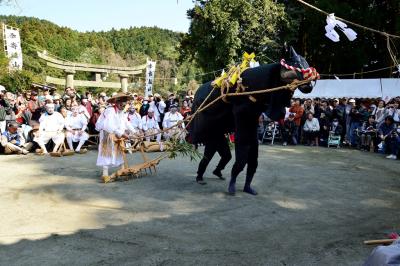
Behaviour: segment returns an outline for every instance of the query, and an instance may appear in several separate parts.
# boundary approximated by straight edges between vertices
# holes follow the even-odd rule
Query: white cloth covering
[[[168,128],[176,125],[178,122],[183,120],[184,119],[182,115],[178,112],[173,113],[169,112],[168,111],[165,115],[163,123],[163,127],[166,128]],[[182,123],[182,127],[184,127],[184,123]]]
[[[113,107],[108,107],[101,115],[98,120],[96,124],[96,130],[100,132],[99,136],[100,140],[98,156],[97,161],[97,166],[108,166],[115,167],[119,166],[123,163],[123,159],[122,154],[116,154],[114,146],[114,142],[110,142],[108,148],[111,152],[111,156],[102,156],[102,144],[104,140],[106,133],[115,134],[118,138],[122,135],[127,131],[132,131],[133,129],[128,120],[126,113]]]
[[[85,131],[87,127],[88,122],[86,118],[83,114],[77,114],[76,116],[72,115],[66,118],[65,126],[67,130],[67,138],[71,138],[73,142],[78,142],[82,140],[85,141],[89,139],[89,135]]]
[[[65,136],[63,132],[65,121],[64,117],[58,112],[55,112],[51,115],[46,113],[42,114],[39,120],[40,124],[39,129],[39,136],[34,139],[39,145],[46,144],[51,140],[56,144],[63,143]]]
[[[173,126],[177,125],[178,122],[183,120],[184,119],[182,115],[178,112],[173,113],[168,111],[165,115],[163,123],[164,130],[166,128],[174,127]],[[184,127],[184,123],[183,123],[178,127],[176,127],[172,128],[164,133],[165,138],[168,140],[172,137],[183,139],[184,139],[186,135],[185,132]]]
[[[160,128],[154,116],[151,119],[148,115],[142,117],[142,128],[145,133],[146,137],[146,141],[150,141],[150,139],[152,139],[156,138],[157,142],[160,142],[161,140],[161,133],[156,133],[160,131]],[[156,135],[152,135],[154,134],[158,134]],[[151,135],[153,136],[148,136]]]
[[[150,129],[160,129],[158,124],[154,116],[151,118],[148,116],[143,116],[142,119],[142,128],[145,132],[146,131]]]
[[[128,114],[128,120],[134,130],[133,134],[134,133],[136,133],[140,132],[141,129],[142,131],[142,120],[141,116],[137,113],[136,112],[132,114]]]
[[[164,101],[160,101],[156,106],[156,102],[155,101],[151,101],[153,102],[150,102],[150,108],[154,110],[154,116],[157,122],[161,122],[160,116],[160,112],[163,113],[166,107],[166,105]]]
[[[78,108],[79,115],[80,114],[81,114],[88,120],[90,119],[90,115],[86,107],[82,105],[81,104]]]

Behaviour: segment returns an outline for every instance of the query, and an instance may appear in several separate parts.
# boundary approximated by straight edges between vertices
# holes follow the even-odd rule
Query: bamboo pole
[[[397,239],[382,239],[378,240],[368,240],[364,241],[364,244],[367,245],[381,245],[379,244],[387,245],[391,244]]]

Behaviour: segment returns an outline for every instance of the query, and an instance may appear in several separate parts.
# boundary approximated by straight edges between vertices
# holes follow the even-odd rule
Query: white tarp
[[[360,98],[373,98],[382,97],[382,92],[381,83],[380,79],[336,79],[334,80],[318,80],[312,92],[308,94],[304,94],[299,91],[301,90],[296,90],[294,94],[294,98],[313,98],[317,97],[324,98],[339,98],[343,97]]]
[[[151,95],[153,94],[152,90],[153,90],[154,77],[156,64],[156,61],[147,60],[146,76],[145,91],[145,97],[146,97],[151,94]]]
[[[386,101],[390,100],[390,99],[395,97],[400,96],[400,79],[391,79],[387,78],[389,79],[381,79],[382,89],[382,99],[384,99]]]
[[[9,66],[10,70],[22,70],[23,61],[22,57],[22,53],[20,37],[19,29],[8,26],[3,24],[3,35],[5,44],[4,45],[6,54],[8,58],[10,58]]]

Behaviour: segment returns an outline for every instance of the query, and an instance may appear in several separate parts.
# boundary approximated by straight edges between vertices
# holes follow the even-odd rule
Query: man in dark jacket
[[[364,115],[364,111],[362,108],[355,105],[355,102],[351,102],[353,105],[351,109],[349,114],[350,118],[350,133],[349,131],[350,137],[350,141],[352,146],[355,147],[357,144],[357,136],[355,131],[360,128],[363,122]]]
[[[336,118],[334,118],[331,125],[330,126],[330,130],[329,128],[330,134],[331,134],[335,136],[341,136],[343,132],[343,128],[339,122],[340,121]]]
[[[143,101],[142,105],[139,111],[140,116],[142,116],[142,117],[147,115],[148,113],[149,107],[150,109],[149,98],[147,97],[145,97]]]
[[[296,133],[297,127],[294,121],[295,115],[294,113],[290,113],[288,117],[284,122],[282,133],[283,141],[283,146],[285,146],[289,143],[290,144],[297,145]]]
[[[326,144],[328,140],[329,135],[330,123],[329,119],[324,111],[322,111],[320,115],[319,121],[320,127],[320,142],[323,142],[321,143]]]
[[[10,106],[8,102],[5,98],[4,90],[1,90],[0,93],[0,132],[2,133],[6,131],[6,121],[7,109],[11,107]]]
[[[384,146],[385,152],[388,152],[390,148],[396,140],[395,134],[394,120],[392,116],[387,116],[384,123],[379,127],[378,134],[379,139],[384,143]],[[391,159],[390,157],[387,158]]]

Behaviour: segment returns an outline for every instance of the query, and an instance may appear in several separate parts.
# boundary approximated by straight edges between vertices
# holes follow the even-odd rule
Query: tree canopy
[[[192,9],[188,11],[188,16],[191,21],[189,32],[182,40],[183,56],[194,58],[201,68],[205,71],[211,71],[217,69],[222,68],[239,60],[244,52],[255,52],[261,61],[268,62],[270,57],[275,57],[283,43],[284,32],[290,31],[290,23],[283,5],[271,0],[212,0],[210,1],[197,1],[197,5]]]
[[[281,1],[286,3],[286,11],[290,20],[297,26],[295,40],[294,44],[302,54],[306,56],[308,61],[315,65],[321,73],[327,73],[332,74],[363,72],[391,66],[393,63],[389,56],[385,37],[379,34],[348,25],[350,27],[358,33],[357,39],[351,42],[341,33],[340,42],[336,43],[329,40],[325,36],[326,15],[304,6],[295,1]],[[337,16],[362,25],[368,27],[389,33],[400,35],[400,0],[384,0],[380,1],[370,0],[356,0],[350,1],[328,0],[307,0],[307,2]],[[357,78],[391,77],[393,70],[388,69],[383,71],[357,75]],[[399,39],[393,39],[393,45],[400,45]],[[351,74],[345,78],[352,78]]]
[[[297,51],[306,57],[309,63],[317,68],[319,72],[331,74],[346,73],[365,72],[393,65],[386,46],[386,40],[383,35],[352,27],[358,34],[357,40],[351,42],[342,34],[340,42],[335,43],[325,37],[326,16],[295,1],[277,0],[204,0],[196,1],[197,5],[192,9],[188,11],[188,16],[191,21],[189,32],[182,40],[182,58],[194,58],[201,68],[206,71],[222,68],[239,60],[244,51],[255,52],[259,61],[267,63],[280,58],[279,49],[285,41],[294,45]],[[400,35],[400,0],[365,1],[357,0],[353,1],[331,0],[307,0],[307,2],[336,15],[366,26],[390,33]],[[381,71],[356,75],[356,78],[388,77],[392,76],[393,69],[388,69]],[[399,39],[393,39],[393,46],[399,45]]]

